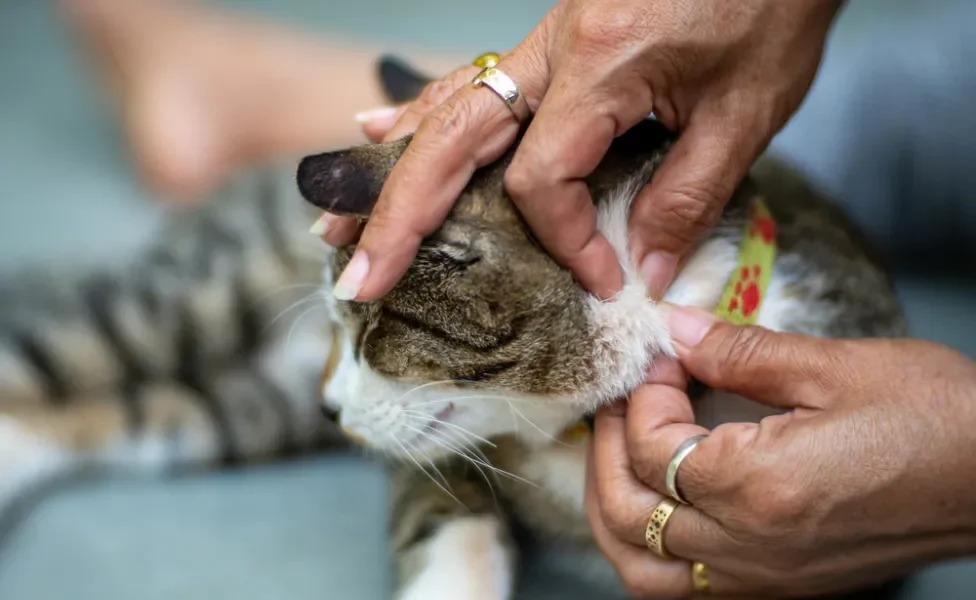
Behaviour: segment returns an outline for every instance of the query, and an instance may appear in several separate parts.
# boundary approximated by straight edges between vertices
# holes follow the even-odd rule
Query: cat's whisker
[[[427,453],[425,452],[413,442],[407,442],[407,451],[410,452],[416,451],[421,454],[423,459],[427,462],[440,479],[444,485],[446,487],[453,492],[452,486],[444,475]]]
[[[314,310],[324,308],[324,305],[320,304],[316,304],[302,312],[295,320],[290,328],[285,340],[284,347],[287,349],[289,346],[291,337],[297,327],[299,323],[303,318]]]
[[[316,300],[317,293],[312,293],[297,301],[283,310],[265,326],[265,331],[270,328],[279,320],[287,314],[298,307],[308,302]]]
[[[496,444],[487,439],[476,434],[456,424],[430,417],[422,412],[406,409],[402,412],[409,415],[430,418],[428,422],[450,427],[453,429],[458,430],[479,441],[494,448]]]
[[[472,466],[476,469],[484,480],[488,487],[494,501],[497,504],[499,500],[494,487],[488,473],[487,473],[475,462],[471,462]],[[490,462],[483,452],[475,448],[470,449],[476,452],[484,459],[484,462],[490,464]],[[491,476],[495,479],[495,483],[501,484],[499,483],[497,474],[491,473]],[[444,432],[446,436],[448,432]],[[461,443],[463,447],[463,441]]]
[[[444,440],[427,433],[420,429],[413,427],[406,423],[405,426],[431,442],[441,447],[466,460],[473,462],[489,469],[494,472],[532,486],[539,487],[535,483],[476,458],[461,452],[449,444]]]
[[[464,506],[454,493],[434,478],[419,462],[413,455],[403,444],[400,440],[393,438],[393,439],[399,446],[403,452],[423,473],[427,475],[434,484],[443,491],[462,507]]]
[[[266,300],[281,293],[297,289],[313,288],[318,289],[322,287],[320,283],[298,283],[294,284],[286,285],[281,286],[254,299],[253,298],[252,304],[257,305]]]
[[[509,403],[510,410],[512,410],[527,423],[547,439],[554,443],[569,447],[569,445],[562,442],[552,435],[546,432],[529,419],[510,402]]]

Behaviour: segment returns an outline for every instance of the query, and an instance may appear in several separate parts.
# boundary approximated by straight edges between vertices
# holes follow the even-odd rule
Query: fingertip
[[[360,123],[364,133],[370,141],[376,142],[380,142],[395,125],[407,109],[407,106],[398,106],[396,107],[386,107],[362,112],[355,115],[355,122]]]
[[[645,383],[667,385],[679,390],[684,390],[687,385],[687,375],[677,358],[665,355],[660,355],[654,359],[648,370]]]
[[[358,237],[361,230],[361,225],[358,220],[351,218],[339,218],[331,223],[327,230],[322,236],[322,240],[331,247],[340,247],[349,245],[355,242]]]
[[[618,255],[607,238],[597,231],[590,240],[577,255],[569,260],[569,267],[585,290],[604,301],[612,299],[622,290],[624,283],[624,276]]]
[[[655,300],[663,297],[673,281],[676,274],[679,260],[676,254],[665,252],[651,252],[645,256],[640,265],[640,276],[647,290],[648,295]]]
[[[699,345],[714,327],[723,320],[711,313],[696,308],[678,307],[670,311],[668,318],[668,327],[672,338],[681,349],[690,350]]]
[[[360,302],[374,301],[389,293],[406,273],[413,261],[419,248],[421,237],[392,231],[387,229],[380,231],[374,223],[367,223],[357,247],[357,253],[362,251],[369,255],[369,270],[356,295],[356,300]]]

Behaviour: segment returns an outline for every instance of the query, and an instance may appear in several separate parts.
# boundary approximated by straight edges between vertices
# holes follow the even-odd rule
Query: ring
[[[520,124],[525,122],[531,114],[528,105],[515,82],[506,74],[495,66],[485,67],[471,82],[477,87],[486,87],[490,89],[500,98],[504,101]]]
[[[492,52],[486,52],[475,59],[472,63],[475,66],[484,69],[496,66],[500,60],[499,54]]]
[[[679,504],[669,498],[664,498],[655,508],[648,521],[645,531],[645,542],[648,548],[660,557],[666,559],[671,558],[664,547],[664,534],[667,523]]]
[[[708,594],[710,591],[710,587],[707,568],[705,564],[701,562],[693,562],[691,570],[692,580],[694,591],[699,594]]]
[[[682,497],[677,487],[677,477],[680,466],[683,461],[707,435],[703,434],[689,438],[680,445],[674,453],[668,465],[666,473],[666,489],[669,495],[674,499],[683,504],[689,504],[689,502]]]

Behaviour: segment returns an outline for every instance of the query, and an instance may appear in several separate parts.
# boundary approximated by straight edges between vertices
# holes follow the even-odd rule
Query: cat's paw
[[[398,600],[509,600],[512,595],[513,574],[512,553],[502,541],[502,526],[496,518],[485,516],[460,518],[442,526],[424,548],[423,567],[397,595]]]
[[[56,472],[63,466],[67,459],[63,451],[40,436],[33,433],[20,422],[11,417],[0,415],[0,510],[27,488]]]

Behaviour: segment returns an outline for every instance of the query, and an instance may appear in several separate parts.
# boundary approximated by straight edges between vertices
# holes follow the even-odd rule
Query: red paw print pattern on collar
[[[756,198],[751,205],[750,218],[740,244],[737,268],[731,275],[729,282],[716,310],[717,315],[736,324],[754,324],[758,317],[763,298],[767,290],[776,255],[776,223],[762,199]]]

